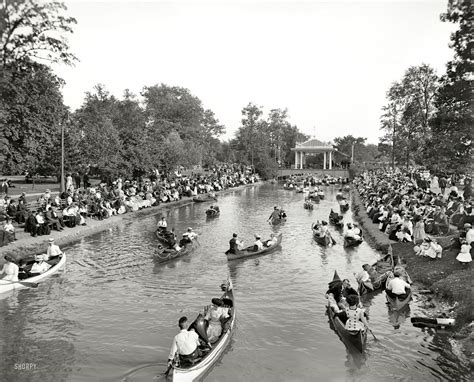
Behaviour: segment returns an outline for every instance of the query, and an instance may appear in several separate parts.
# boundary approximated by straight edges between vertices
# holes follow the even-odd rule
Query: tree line
[[[380,140],[379,151],[390,158],[392,165],[420,165],[439,173],[468,172],[471,165],[472,131],[473,119],[471,108],[471,96],[473,65],[471,55],[471,38],[472,12],[470,1],[462,0],[449,0],[446,12],[441,15],[441,21],[456,23],[459,27],[450,37],[451,42],[450,46],[454,51],[454,58],[447,63],[446,72],[440,78],[428,64],[409,67],[400,80],[393,83],[387,92],[387,103],[383,108],[381,118],[381,128],[385,134]]]
[[[265,120],[261,108],[250,104],[242,109],[242,123],[231,142],[222,142],[218,139],[226,130],[212,111],[203,107],[201,100],[185,88],[160,84],[144,87],[139,96],[125,89],[121,100],[110,94],[104,86],[99,84],[86,94],[82,105],[73,112],[64,104],[61,89],[65,82],[50,69],[50,63],[72,65],[79,60],[70,50],[66,36],[72,33],[76,20],[66,15],[67,9],[63,3],[32,0],[9,0],[3,2],[0,14],[1,73],[0,80],[0,172],[11,174],[29,173],[58,174],[60,170],[62,133],[64,138],[66,171],[94,171],[101,174],[142,174],[156,168],[169,171],[179,166],[210,165],[217,161],[236,161],[251,165],[265,176],[273,176],[277,167],[290,165],[290,148],[305,137],[297,128],[289,123],[287,109],[272,109]]]

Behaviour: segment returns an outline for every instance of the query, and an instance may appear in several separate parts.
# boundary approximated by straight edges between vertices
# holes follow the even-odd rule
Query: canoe
[[[215,196],[205,195],[207,196],[197,196],[193,197],[193,201],[197,203],[213,201],[216,201],[217,199],[217,197]]]
[[[171,242],[169,237],[163,234],[164,233],[160,230],[158,228],[155,232],[155,234],[158,240],[159,241],[164,244],[170,247],[171,246],[175,243],[173,243]],[[169,232],[171,231],[166,231]]]
[[[329,215],[329,219],[328,219],[330,224],[336,226],[336,228],[342,228],[344,227],[343,216],[338,214],[339,213],[335,212],[331,209],[331,211]]]
[[[225,322],[223,326],[224,328],[220,338],[212,345],[212,349],[194,363],[188,367],[173,366],[173,371],[172,378],[173,382],[187,382],[201,380],[212,368],[216,362],[220,359],[231,340],[234,330],[235,319],[236,315],[235,304],[233,293],[232,283],[229,281],[221,298],[222,299],[227,299],[226,302],[231,307],[229,311],[230,315],[230,319]]]
[[[318,194],[318,196],[321,200],[325,198],[325,196],[324,192],[318,192],[317,196]]]
[[[238,250],[237,253],[230,253],[226,252],[225,254],[227,255],[227,260],[233,260],[237,259],[250,257],[263,254],[270,253],[281,245],[282,237],[282,233],[280,233],[276,236],[277,238],[277,242],[276,244],[269,247],[264,247],[262,250],[258,251],[253,251],[253,246],[247,247],[248,248],[242,250]],[[264,245],[267,241],[263,241]]]
[[[330,321],[333,325],[334,329],[345,345],[349,348],[356,348],[360,353],[364,352],[366,346],[367,340],[367,330],[351,331],[346,329],[344,324],[336,314],[332,308],[327,304],[327,311]],[[339,279],[336,271],[333,280]]]
[[[436,318],[416,317],[412,317],[411,322],[414,326],[419,327],[426,327],[439,328],[450,327],[455,325],[455,319],[451,318]]]
[[[63,253],[59,258],[59,262],[55,259],[46,262],[52,264],[53,262],[57,263],[54,265],[45,272],[39,275],[18,281],[19,282],[12,282],[0,280],[0,293],[4,293],[13,290],[19,289],[28,288],[28,285],[22,283],[33,283],[35,284],[43,281],[47,279],[56,273],[65,265],[66,261],[66,254]]]
[[[363,239],[357,240],[353,238],[349,237],[344,237],[344,246],[345,248],[354,247],[360,245],[363,241]]]
[[[393,267],[391,255],[387,255],[381,259],[376,262],[370,266],[376,271],[370,276],[370,280],[367,282],[362,282],[359,280],[357,280],[359,285],[358,291],[361,296],[368,293],[384,289],[388,278],[392,273]],[[404,278],[406,282],[409,280]]]
[[[220,215],[220,211],[218,211],[214,209],[209,209],[205,211],[207,212],[206,213],[207,217],[216,217]]]
[[[386,293],[387,302],[388,302],[390,309],[394,311],[399,311],[403,309],[411,300],[412,294],[411,289],[405,299],[400,299],[397,297],[393,298]]]
[[[324,247],[336,244],[336,241],[334,240],[329,232],[323,237],[319,236],[313,229],[313,238],[319,245],[326,246]]]
[[[175,259],[181,257],[185,256],[190,254],[194,248],[195,244],[195,240],[180,249],[179,251],[174,249],[170,249],[162,247],[161,248],[157,248],[153,254],[153,258],[160,263]]]
[[[349,204],[344,204],[346,205],[340,204],[339,207],[340,205],[340,209],[341,213],[344,213],[348,211],[350,206]]]
[[[278,225],[282,223],[286,222],[287,219],[285,218],[282,218],[278,219],[272,219],[270,222],[270,224],[274,225]]]
[[[313,210],[314,206],[314,204],[313,203],[309,201],[305,201],[304,204],[304,208],[309,210]]]

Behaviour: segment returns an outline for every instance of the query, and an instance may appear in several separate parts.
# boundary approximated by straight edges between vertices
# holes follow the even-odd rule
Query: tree
[[[28,63],[32,61],[72,64],[78,59],[70,51],[65,35],[73,32],[72,25],[76,24],[76,20],[63,14],[67,9],[64,3],[55,1],[51,2],[32,0],[3,0],[3,6],[0,10],[0,62],[3,67],[10,63]]]
[[[459,27],[451,36],[451,46],[454,50],[454,58],[447,65],[447,72],[441,79],[441,85],[437,94],[436,105],[437,111],[432,121],[432,129],[433,133],[426,147],[425,156],[432,167],[438,170],[451,172],[466,171],[471,164],[472,134],[473,118],[471,106],[472,90],[472,74],[474,70],[474,65],[472,61],[472,5],[470,0],[448,0],[447,12],[441,15],[441,21],[456,23]]]
[[[73,119],[74,128],[76,128],[81,138],[79,143],[79,147],[83,160],[83,164],[88,167],[92,167],[104,174],[115,174],[119,173],[124,162],[121,154],[122,150],[122,146],[118,129],[114,126],[113,121],[117,111],[117,100],[101,85],[96,85],[93,93],[87,91],[84,103],[74,114]]]
[[[51,158],[48,154],[54,146],[58,146],[60,137],[60,125],[67,110],[63,103],[63,99],[60,90],[62,83],[46,66],[31,62],[28,66],[18,67],[9,65],[3,69],[9,72],[9,80],[3,82],[0,88],[0,108],[2,112],[0,116],[0,142],[3,142],[2,152],[4,157],[2,171],[8,173],[18,173],[26,171],[35,172],[42,165],[47,162],[51,162]]]
[[[392,165],[394,165],[397,154],[401,160],[402,154],[408,167],[413,159],[417,163],[424,161],[421,155],[420,144],[428,141],[431,134],[429,123],[435,111],[434,100],[438,84],[438,79],[432,68],[425,64],[418,66],[413,66],[407,69],[401,82],[395,82],[391,87],[387,94],[389,102],[383,109],[384,112],[381,118],[381,128],[386,131],[386,135],[380,141],[385,144],[392,143]]]

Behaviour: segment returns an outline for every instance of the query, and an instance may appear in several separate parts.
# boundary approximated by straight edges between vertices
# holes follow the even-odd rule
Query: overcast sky
[[[288,108],[291,123],[297,125],[301,131],[325,141],[348,134],[367,137],[370,143],[377,143],[380,133],[379,120],[386,93],[392,82],[400,79],[407,67],[427,63],[440,75],[444,73],[446,63],[454,55],[448,44],[453,25],[440,22],[439,15],[446,10],[447,1],[429,0],[304,1],[230,0],[206,1],[92,1],[66,0],[69,15],[75,17],[78,23],[69,39],[71,49],[81,61],[73,68],[61,67],[54,69],[66,82],[63,92],[66,104],[74,110],[82,104],[85,93],[98,83],[104,84],[114,96],[121,98],[126,87],[138,95],[143,87],[161,83],[185,87],[202,100],[204,107],[211,109],[226,127],[225,139],[232,137],[240,123],[242,108],[251,102],[264,107],[265,112],[273,108]]]

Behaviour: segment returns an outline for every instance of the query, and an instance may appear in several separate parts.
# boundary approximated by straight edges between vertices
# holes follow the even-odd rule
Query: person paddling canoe
[[[201,352],[198,346],[200,345],[199,336],[194,330],[188,330],[189,325],[187,317],[184,316],[179,319],[178,323],[180,331],[174,338],[172,344],[171,350],[168,359],[168,367],[171,367],[175,358],[175,356],[179,357],[180,365],[188,363],[192,363],[192,361],[201,356]]]
[[[275,205],[273,210],[269,218],[268,217],[268,221],[278,221],[280,218],[280,209],[279,211],[278,206]]]

